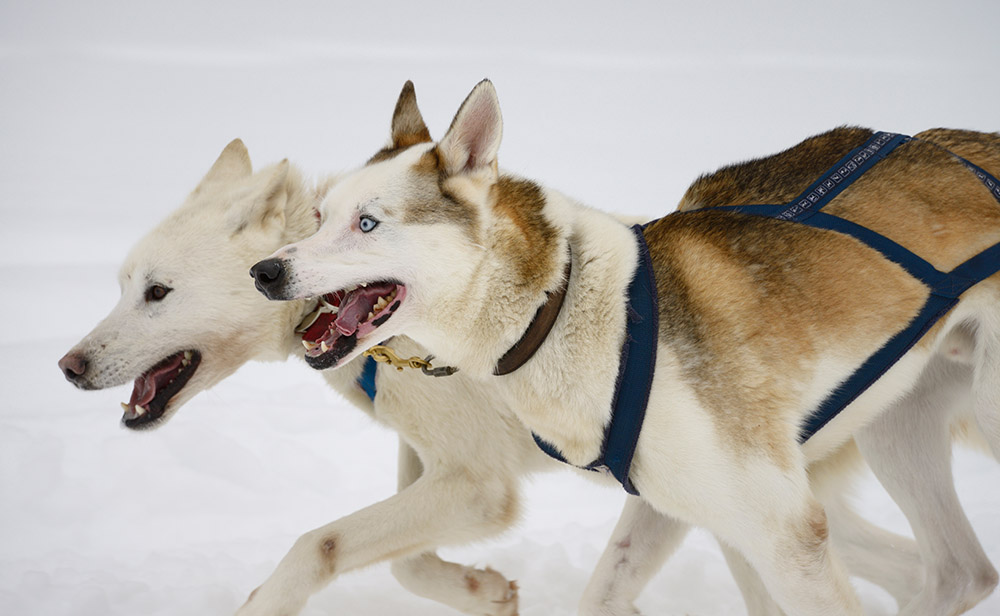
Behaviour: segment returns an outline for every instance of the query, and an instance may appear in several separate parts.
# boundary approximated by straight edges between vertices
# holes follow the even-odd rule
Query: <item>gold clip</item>
[[[405,367],[412,368],[432,368],[430,363],[418,357],[411,357],[408,359],[403,359],[396,355],[392,349],[383,345],[375,345],[363,353],[366,356],[372,357],[377,362],[382,363],[386,363],[400,371]]]
[[[419,369],[425,374],[431,376],[447,376],[453,374],[458,368],[448,367],[434,368],[430,361],[432,357],[424,359],[414,356],[407,359],[402,359],[389,347],[382,345],[375,345],[364,352],[363,355],[370,357],[379,363],[386,363],[400,371],[404,368],[410,368]]]

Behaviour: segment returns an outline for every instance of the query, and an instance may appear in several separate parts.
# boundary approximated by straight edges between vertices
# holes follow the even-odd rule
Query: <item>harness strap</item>
[[[979,180],[986,186],[997,201],[1000,202],[1000,182],[990,174],[976,165],[965,159],[956,155],[965,166],[976,175]]]
[[[877,132],[861,146],[851,151],[839,161],[824,175],[806,189],[802,194],[791,201],[775,218],[786,220],[803,221],[823,207],[897,147],[911,140],[911,137],[893,133]]]
[[[908,136],[889,133],[876,133],[864,145],[854,150],[838,162],[831,171],[811,186],[789,206],[764,205],[730,206],[715,208],[797,222],[808,226],[835,231],[855,238],[902,267],[912,276],[928,286],[931,294],[916,317],[869,358],[825,399],[801,428],[799,441],[804,442],[821,429],[881,377],[941,318],[957,303],[960,295],[977,283],[1000,271],[1000,243],[990,247],[948,272],[941,272],[927,261],[894,241],[848,220],[820,212],[821,208],[896,147],[911,140]],[[965,159],[952,154],[974,173],[1000,202],[1000,183],[990,174]]]
[[[628,288],[626,336],[621,351],[618,375],[611,406],[611,417],[606,427],[600,455],[596,460],[582,468],[602,472],[608,472],[620,482],[629,494],[639,495],[630,479],[629,472],[648,403],[655,367],[659,325],[659,313],[656,287],[648,247],[643,234],[643,226],[636,225],[631,227],[636,239],[638,254],[637,268]],[[567,462],[557,448],[533,433],[536,444],[548,455],[562,462]]]
[[[358,377],[356,382],[366,394],[373,403],[377,392],[375,380],[377,369],[377,362],[369,355],[365,360],[361,373]]]

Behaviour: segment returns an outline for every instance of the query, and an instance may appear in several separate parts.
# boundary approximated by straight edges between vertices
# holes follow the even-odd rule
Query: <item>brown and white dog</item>
[[[747,559],[788,614],[853,614],[861,611],[837,556],[830,550],[827,516],[808,485],[807,466],[834,453],[856,435],[864,442],[875,441],[905,408],[968,401],[995,454],[1000,454],[1000,275],[968,289],[951,312],[865,393],[803,446],[798,443],[799,427],[825,396],[916,315],[929,289],[875,251],[840,233],[710,209],[662,219],[645,228],[658,288],[660,326],[653,388],[630,475],[647,506],[673,519],[706,527]],[[257,283],[271,299],[296,299],[335,293],[343,299],[340,315],[305,358],[316,368],[340,367],[382,340],[405,333],[462,373],[489,385],[525,424],[577,466],[598,458],[609,414],[626,322],[625,293],[638,261],[633,233],[613,218],[530,181],[500,173],[496,160],[503,126],[495,89],[485,80],[470,93],[441,142],[431,143],[414,107],[397,114],[395,144],[332,187],[321,208],[323,224],[313,237],[283,248],[255,267]],[[826,209],[914,248],[944,272],[1000,240],[1000,206],[965,168],[937,146],[915,140],[879,165]],[[996,574],[980,551],[956,556],[975,565],[970,589],[940,589],[942,572],[932,570],[919,598],[903,608],[906,614],[958,613],[974,604],[996,586]],[[568,259],[573,264],[563,306],[547,338],[527,364],[505,377],[493,376],[497,361],[522,335],[549,292],[561,287]],[[696,186],[688,201],[711,205],[714,189],[720,201],[782,202],[816,178],[784,173],[731,190],[723,173]],[[872,452],[904,509],[912,511],[912,472],[896,468],[924,456],[934,464],[947,465],[947,455],[932,458],[919,442],[904,452]],[[1000,170],[996,135],[937,133],[976,153],[985,169]],[[925,554],[935,555],[925,535],[952,531],[913,523]],[[787,154],[818,175],[802,153],[825,143],[821,138]],[[934,492],[951,488],[938,467],[933,469]]]

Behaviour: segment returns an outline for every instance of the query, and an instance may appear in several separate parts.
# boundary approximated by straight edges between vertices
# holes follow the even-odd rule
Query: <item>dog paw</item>
[[[515,581],[508,581],[502,574],[488,567],[482,570],[470,568],[466,570],[464,577],[465,586],[470,595],[475,599],[476,607],[474,613],[486,616],[518,616],[518,587]]]

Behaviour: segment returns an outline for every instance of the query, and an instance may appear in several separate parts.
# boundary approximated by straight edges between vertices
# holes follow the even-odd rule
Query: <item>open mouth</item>
[[[122,404],[124,412],[122,421],[127,428],[138,428],[147,426],[162,417],[171,398],[180,392],[196,371],[201,359],[201,353],[195,350],[187,350],[178,352],[164,359],[135,379],[130,401]]]
[[[403,303],[406,293],[406,286],[392,281],[379,281],[325,294],[319,299],[316,309],[303,320],[296,331],[302,335],[302,342],[306,349],[305,360],[314,369],[326,369],[334,366],[357,346],[357,341],[370,335],[388,320]]]

